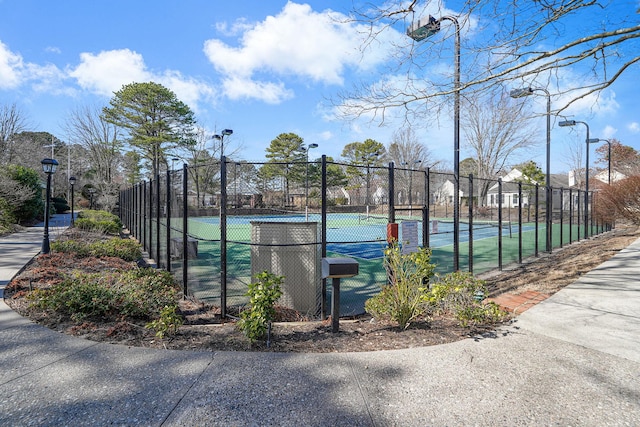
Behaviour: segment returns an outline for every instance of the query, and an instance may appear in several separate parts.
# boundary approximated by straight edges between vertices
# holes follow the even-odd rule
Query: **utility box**
[[[317,222],[270,222],[252,221],[251,226],[251,267],[252,279],[258,273],[265,271],[285,277],[281,288],[283,293],[280,300],[283,305],[298,311],[305,315],[316,317],[321,311],[322,289],[320,262],[320,247],[318,243]]]

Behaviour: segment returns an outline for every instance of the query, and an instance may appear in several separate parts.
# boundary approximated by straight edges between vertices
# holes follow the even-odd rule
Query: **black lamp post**
[[[459,204],[460,178],[459,180],[460,154],[460,27],[457,19],[452,16],[443,16],[439,20],[430,15],[427,23],[421,26],[419,20],[417,26],[413,26],[407,29],[407,35],[416,41],[421,41],[439,32],[441,21],[448,20],[454,24],[455,28],[454,81],[454,174],[453,221],[453,240],[454,250],[453,267],[454,271],[459,270],[459,230],[460,226],[459,209]]]
[[[70,221],[72,228],[74,225],[74,186],[76,182],[76,178],[74,176],[70,176],[72,177],[69,177],[69,183],[71,187],[71,221]]]
[[[47,176],[47,180],[45,200],[44,225],[44,233],[41,254],[47,254],[50,252],[49,229],[49,218],[50,202],[51,180],[52,175],[57,171],[58,162],[54,159],[46,158],[41,161],[42,166],[44,171]]]
[[[589,220],[588,222],[589,216],[589,143],[590,139],[589,132],[589,126],[586,122],[573,120],[566,120],[558,123],[560,127],[574,126],[578,123],[585,125],[586,129],[586,158],[585,181],[584,211],[584,225],[585,223],[584,237],[586,240],[589,236],[589,226],[588,228]]]
[[[546,196],[546,245],[546,249],[549,254],[552,250],[552,219],[551,204],[552,192],[550,178],[550,169],[551,125],[551,97],[549,92],[543,88],[538,88],[526,87],[528,88],[515,89],[510,92],[510,96],[513,98],[518,98],[532,95],[536,91],[541,91],[545,93],[547,98],[546,115]]]
[[[608,146],[608,183],[610,186],[611,182],[611,141],[606,139],[593,138],[588,141],[590,143],[607,142]]]
[[[94,199],[94,195],[96,191],[94,188],[89,188],[88,191],[90,195],[90,208],[92,211],[93,207]]]

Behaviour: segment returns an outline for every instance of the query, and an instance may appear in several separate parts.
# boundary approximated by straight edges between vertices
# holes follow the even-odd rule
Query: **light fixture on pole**
[[[225,129],[223,130],[222,130],[221,134],[217,134],[213,135],[213,137],[221,142],[220,158],[222,159],[224,156],[224,137],[227,136],[234,134],[232,129]]]
[[[565,121],[561,121],[557,124],[561,127],[569,127],[574,126],[578,123],[585,125],[586,129],[586,158],[585,181],[584,212],[584,224],[585,228],[584,233],[584,237],[586,240],[589,236],[589,229],[588,225],[589,213],[589,143],[590,139],[589,132],[589,126],[586,122],[573,120],[567,120]]]
[[[55,159],[47,158],[41,161],[42,167],[44,172],[47,176],[46,192],[45,199],[44,224],[44,233],[41,254],[49,254],[50,250],[49,231],[49,215],[50,203],[51,181],[51,176],[57,171],[58,163]]]
[[[308,210],[308,206],[309,174],[309,152],[311,149],[318,148],[318,144],[314,143],[310,144],[309,144],[306,150],[306,168],[305,189],[305,212],[309,211]]]
[[[593,138],[588,141],[590,143],[607,142],[608,146],[608,183],[610,186],[611,182],[611,141],[607,139],[606,139]]]
[[[439,20],[429,15],[427,23],[421,26],[418,20],[418,24],[407,29],[407,35],[416,41],[421,41],[439,32],[441,27],[441,21],[446,20],[450,21],[454,24],[455,28],[454,81],[454,188],[453,207],[454,211],[453,226],[453,243],[454,247],[453,268],[454,271],[459,270],[459,234],[460,222],[459,213],[459,203],[460,181],[459,177],[460,155],[460,27],[457,19],[452,16],[443,16]]]
[[[74,186],[76,182],[76,180],[75,176],[70,176],[69,178],[69,182],[71,189],[71,218],[70,223],[73,228],[75,222],[74,219]]]
[[[531,95],[536,91],[541,91],[545,93],[547,98],[546,115],[546,192],[545,196],[546,202],[546,251],[550,253],[552,250],[552,213],[550,207],[551,206],[552,192],[550,178],[550,158],[551,136],[551,97],[549,92],[545,88],[540,88],[526,87],[528,88],[515,89],[510,92],[510,96],[513,98],[519,98]]]

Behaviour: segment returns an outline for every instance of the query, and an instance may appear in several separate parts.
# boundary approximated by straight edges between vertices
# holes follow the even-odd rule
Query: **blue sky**
[[[353,3],[338,0],[304,2],[183,0],[126,1],[76,0],[55,1],[35,0],[0,0],[0,104],[16,103],[27,116],[34,130],[47,131],[66,141],[64,123],[71,109],[85,105],[102,106],[107,104],[113,92],[133,81],[155,81],[170,88],[195,111],[199,124],[213,133],[224,128],[234,129],[234,135],[225,141],[226,150],[235,150],[237,159],[262,160],[269,142],[282,132],[293,132],[303,137],[307,144],[316,143],[320,146],[311,156],[325,154],[338,158],[345,144],[371,138],[387,144],[401,123],[392,120],[384,126],[366,121],[344,122],[335,118],[330,100],[353,84],[367,84],[385,79],[383,72],[389,64],[389,45],[404,36],[402,27],[389,32],[365,55],[359,55],[361,29],[355,23],[336,24],[349,10]],[[613,138],[640,150],[640,115],[636,106],[640,95],[637,83],[640,69],[634,64],[617,83],[600,94],[597,103],[593,96],[578,103],[565,113],[569,118],[588,121],[592,137]],[[435,157],[452,164],[452,133],[450,117],[440,117],[440,125],[417,131],[419,139],[425,142]],[[555,126],[552,134],[553,148],[552,172],[567,171],[567,145],[584,139],[583,128],[571,130]],[[617,9],[609,8],[603,19],[614,19],[618,10],[640,7],[637,0],[616,0]],[[544,164],[544,147],[542,143],[538,149],[524,154],[524,158]],[[533,108],[544,112],[544,97],[531,97]],[[463,146],[461,159],[469,153]]]

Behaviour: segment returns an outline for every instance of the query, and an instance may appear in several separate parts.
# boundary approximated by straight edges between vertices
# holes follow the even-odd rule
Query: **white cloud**
[[[98,54],[84,53],[80,54],[81,62],[77,67],[69,72],[70,76],[75,78],[82,88],[104,96],[111,97],[115,91],[120,90],[123,85],[138,82],[154,81],[167,87],[173,91],[179,99],[187,104],[197,112],[198,101],[204,98],[209,100],[214,99],[215,90],[208,85],[195,79],[185,77],[178,71],[168,70],[161,74],[155,74],[148,70],[141,55],[128,49],[121,50],[103,51]]]
[[[640,133],[640,123],[636,122],[631,122],[627,127],[630,132],[635,133]]]
[[[0,41],[0,89],[10,89],[18,87],[21,83],[23,79],[21,75],[24,66],[22,57],[21,56],[10,51],[8,47]]]
[[[104,51],[96,55],[89,53],[80,53],[80,64],[68,74],[75,78],[80,86],[84,89],[109,97],[113,95],[113,92],[119,90],[125,84],[148,81],[152,80],[150,73],[147,72],[142,55],[127,49]]]
[[[296,76],[303,81],[310,80],[316,83],[343,85],[345,69],[351,67],[361,70],[370,69],[382,60],[380,52],[376,55],[362,56],[359,50],[362,42],[361,29],[356,24],[344,22],[347,17],[329,10],[318,12],[313,11],[309,5],[289,2],[277,16],[270,16],[246,30],[246,23],[241,22],[244,32],[238,47],[231,46],[218,39],[207,40],[204,44],[204,51],[216,70],[225,76],[225,87],[233,90],[228,96],[237,97],[238,93],[269,102],[280,102],[284,98],[273,98],[278,96],[290,97],[293,93],[279,82],[266,82],[272,78]],[[236,87],[232,82],[243,82],[253,90],[256,85],[262,89],[254,92]]]
[[[604,130],[603,133],[603,139],[610,139],[614,137],[618,130],[612,126],[608,125],[606,125]]]
[[[233,76],[223,80],[223,88],[227,96],[231,99],[255,98],[260,99],[270,104],[277,104],[285,100],[293,97],[293,92],[285,87],[283,83],[258,82],[244,77],[233,77]]]

